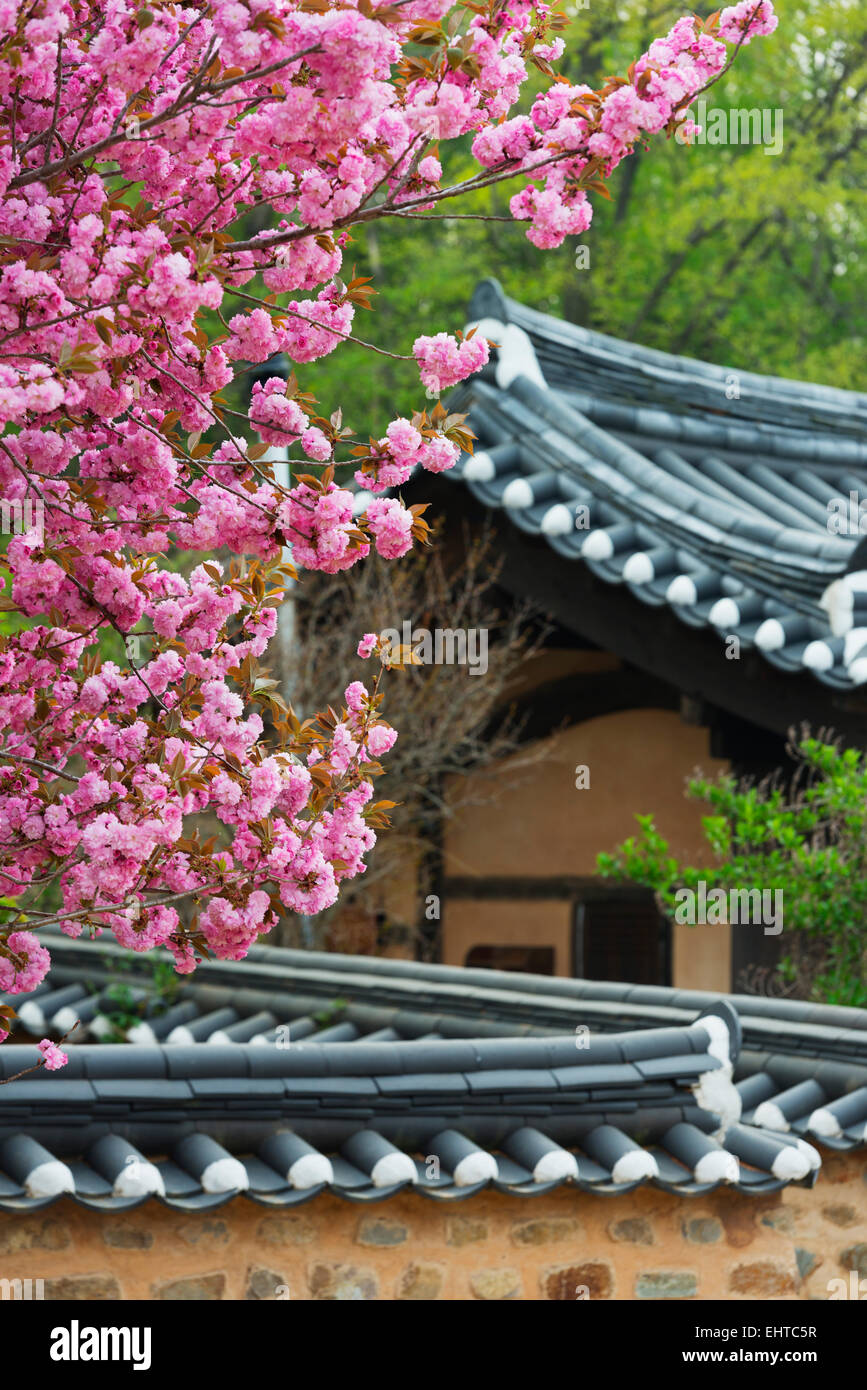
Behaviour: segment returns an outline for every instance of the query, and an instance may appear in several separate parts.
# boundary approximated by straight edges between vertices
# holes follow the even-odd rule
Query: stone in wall
[[[642,1217],[627,1217],[609,1222],[607,1230],[610,1238],[616,1242],[648,1246],[654,1244],[654,1232],[650,1221]]]
[[[378,1289],[377,1280],[372,1270],[341,1263],[320,1263],[313,1266],[310,1271],[308,1280],[311,1293],[315,1299],[335,1301],[371,1300],[377,1299]]]
[[[69,1228],[64,1224],[52,1217],[36,1221],[16,1220],[11,1221],[0,1229],[0,1253],[4,1254],[30,1250],[56,1251],[68,1248],[71,1242]]]
[[[93,1275],[65,1276],[45,1279],[44,1294],[46,1300],[87,1301],[107,1301],[120,1300],[122,1296],[120,1286],[114,1276],[106,1274],[91,1274]]]
[[[160,1300],[183,1301],[195,1301],[218,1300],[225,1297],[226,1277],[222,1271],[208,1274],[193,1275],[153,1287],[153,1297]]]
[[[402,1223],[383,1216],[366,1216],[360,1220],[356,1236],[357,1243],[367,1246],[391,1247],[405,1243],[409,1236],[408,1228]]]
[[[470,1287],[474,1298],[483,1301],[511,1300],[521,1297],[522,1291],[521,1276],[517,1270],[510,1268],[503,1269],[489,1269],[477,1271],[470,1278]]]
[[[224,1219],[208,1217],[192,1219],[177,1227],[177,1234],[185,1243],[209,1249],[227,1245],[231,1238],[229,1227]]]
[[[737,1266],[731,1273],[729,1284],[731,1292],[757,1299],[781,1298],[794,1296],[797,1292],[796,1280],[792,1272],[770,1260],[759,1260]]]
[[[103,1226],[102,1235],[105,1246],[122,1249],[138,1250],[149,1249],[153,1246],[154,1237],[152,1232],[128,1223]]]
[[[578,1236],[581,1229],[579,1222],[570,1218],[550,1217],[548,1218],[538,1218],[514,1223],[511,1230],[511,1238],[517,1246],[537,1246],[560,1242]]]
[[[281,1214],[266,1217],[259,1222],[256,1229],[256,1240],[279,1246],[298,1246],[310,1244],[317,1238],[318,1229],[308,1216]]]
[[[845,1269],[857,1271],[860,1277],[867,1278],[867,1243],[857,1243],[840,1253],[840,1261]]]
[[[489,1237],[489,1227],[486,1221],[464,1216],[449,1218],[446,1223],[446,1243],[451,1246],[462,1247],[468,1244],[484,1241]]]
[[[246,1283],[245,1301],[263,1301],[282,1300],[286,1298],[288,1290],[288,1285],[284,1275],[263,1267],[248,1269]]]
[[[859,1218],[855,1208],[847,1204],[832,1204],[822,1208],[822,1215],[826,1220],[839,1227],[848,1227],[856,1224]]]
[[[550,1267],[544,1270],[540,1276],[543,1293],[547,1299],[566,1301],[581,1299],[607,1299],[611,1297],[614,1289],[614,1277],[612,1267],[605,1261],[587,1261],[582,1263]]]
[[[438,1264],[427,1262],[416,1262],[409,1266],[402,1275],[398,1285],[397,1298],[401,1300],[431,1301],[440,1298],[444,1287],[445,1273],[444,1267]]]
[[[635,1284],[635,1298],[652,1300],[673,1299],[682,1300],[696,1298],[698,1290],[698,1278],[696,1273],[689,1271],[646,1271],[638,1275]]]
[[[683,1237],[690,1243],[695,1244],[711,1244],[719,1242],[723,1236],[723,1228],[720,1222],[715,1218],[705,1216],[685,1219],[682,1224]]]

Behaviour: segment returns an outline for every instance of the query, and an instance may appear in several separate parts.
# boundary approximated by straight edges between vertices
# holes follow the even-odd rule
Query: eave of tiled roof
[[[722,640],[736,635],[744,651],[756,647],[770,664],[787,673],[807,671],[826,686],[844,691],[867,681],[867,630],[858,622],[832,628],[827,611],[829,586],[848,571],[858,538],[829,532],[827,503],[855,492],[867,499],[867,394],[742,372],[641,347],[555,319],[505,297],[496,282],[485,281],[473,297],[470,320],[500,346],[488,368],[452,393],[450,408],[467,411],[479,443],[447,476],[466,485],[485,506],[504,510],[516,527],[543,538],[564,558],[580,561],[606,583],[623,585],[648,607],[669,607],[686,626],[716,630]],[[591,530],[575,528],[581,506],[588,507]]]
[[[755,1194],[815,1180],[820,1156],[813,1145],[842,1149],[863,1145],[867,1120],[867,1012],[767,999],[482,971],[259,947],[245,963],[204,962],[167,1014],[145,1005],[147,1045],[77,1043],[63,1072],[42,1071],[0,1088],[0,1210],[31,1211],[67,1194],[94,1210],[119,1210],[154,1197],[184,1211],[208,1209],[241,1194],[266,1206],[293,1206],[327,1189],[353,1201],[376,1201],[408,1186],[437,1200],[458,1200],[488,1186],[528,1197],[564,1184],[611,1196],[646,1182],[683,1196],[705,1193],[724,1183]],[[32,1027],[56,1034],[76,1009],[86,1019],[123,954],[115,945],[54,939],[51,981],[30,997]],[[37,1057],[34,1048],[5,1045],[0,1051],[1,1075],[10,1076]],[[742,1107],[741,1119],[720,1131],[719,1105]],[[336,1022],[313,1017],[337,997],[344,1000]],[[147,993],[145,962],[126,979]],[[177,1027],[196,1041],[168,1043]],[[289,1047],[279,1046],[280,1026],[289,1024]],[[591,1029],[579,1047],[577,1026]]]

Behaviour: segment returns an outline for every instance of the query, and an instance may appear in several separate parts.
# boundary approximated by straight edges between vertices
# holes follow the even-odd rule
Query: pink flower
[[[366,515],[369,528],[375,539],[378,553],[388,559],[397,558],[407,552],[412,546],[412,538],[411,529],[414,521],[412,513],[393,498],[375,498],[368,505]]]
[[[771,0],[742,0],[736,5],[724,9],[720,15],[718,32],[721,39],[731,43],[738,43],[743,37],[743,44],[748,45],[753,37],[767,35],[774,32],[778,25],[778,20]],[[750,17],[758,8],[758,12],[750,22]]]
[[[38,1042],[38,1049],[42,1055],[46,1069],[50,1071],[58,1070],[68,1063],[68,1054],[61,1050],[57,1044],[46,1038]]]
[[[7,953],[0,957],[0,991],[13,994],[28,993],[33,990],[42,982],[50,966],[50,954],[30,931],[14,931],[7,937]]]
[[[459,341],[444,332],[433,336],[423,336],[416,339],[413,345],[413,352],[420,367],[421,380],[431,395],[436,395],[479,370],[489,361],[489,344],[481,334]]]
[[[357,655],[363,659],[368,659],[371,655],[377,643],[378,639],[376,633],[369,633],[364,635],[358,645],[357,651]]]
[[[373,757],[377,757],[389,751],[395,742],[398,735],[396,730],[385,724],[377,724],[369,731],[366,742],[368,751]]]
[[[460,450],[457,445],[443,435],[439,435],[425,440],[419,452],[419,462],[425,470],[435,473],[439,473],[452,468],[460,455]]]
[[[351,711],[358,712],[363,708],[364,704],[368,697],[368,693],[362,682],[354,681],[346,688],[344,697],[346,702],[347,708]],[[359,655],[362,655],[361,651],[359,646]]]

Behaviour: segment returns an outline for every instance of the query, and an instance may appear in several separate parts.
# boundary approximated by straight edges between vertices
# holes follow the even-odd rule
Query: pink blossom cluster
[[[719,36],[727,42],[749,44],[752,38],[772,34],[776,29],[779,23],[770,0],[741,0],[737,5],[726,8],[721,13],[719,27]]]
[[[295,561],[307,568],[320,570],[330,574],[349,568],[369,552],[369,544],[353,547],[351,533],[355,526],[352,494],[332,483],[324,493],[318,494],[306,483],[298,483],[278,509],[278,518],[285,534],[291,536]]]
[[[327,460],[331,455],[331,446],[326,436],[320,428],[311,426],[309,418],[295,401],[286,395],[286,382],[281,378],[272,378],[263,383],[255,383],[252,392],[249,417],[263,441],[275,445],[289,445],[299,440],[306,457],[316,460]]]
[[[48,1039],[42,1039],[37,1046],[42,1058],[45,1069],[51,1071],[60,1069],[68,1063],[68,1055],[55,1043]]]
[[[369,556],[401,557],[426,528],[397,498],[376,495],[360,517],[328,469],[365,454],[356,479],[374,494],[402,484],[417,467],[438,473],[455,463],[461,431],[441,416],[393,419],[369,451],[348,438],[335,405],[318,406],[306,381],[258,381],[241,425],[230,388],[237,375],[281,352],[302,369],[353,339],[366,295],[342,264],[354,224],[434,206],[443,195],[443,152],[433,142],[470,137],[482,183],[489,170],[524,176],[511,208],[538,246],[553,246],[590,224],[584,170],[605,179],[636,142],[664,129],[723,68],[727,48],[777,26],[770,0],[725,9],[716,25],[684,18],[603,94],[555,80],[524,115],[514,114],[534,56],[545,65],[561,55],[548,0],[508,0],[483,12],[435,0],[372,9],[337,0],[196,0],[144,9],[132,0],[0,0],[0,109],[8,138],[0,149],[0,496],[34,510],[5,548],[4,604],[15,611],[0,647],[0,871],[26,925],[31,896],[45,879],[57,884],[59,926],[71,936],[107,930],[133,951],[165,946],[186,973],[205,951],[238,960],[283,909],[316,913],[334,903],[341,883],[362,873],[375,838],[370,766],[395,740],[363,684],[351,683],[341,717],[295,727],[263,666],[287,576],[282,561],[288,543],[299,566],[336,574]],[[488,342],[441,333],[416,338],[412,359],[430,397],[471,376],[488,362]],[[0,935],[0,992],[27,992],[44,978],[50,959],[30,930]],[[246,433],[288,449],[296,483],[284,487]],[[421,63],[401,65],[420,23],[441,26]],[[212,850],[197,837],[205,814],[225,832]],[[174,549],[196,553],[181,569],[168,557]],[[268,706],[283,742],[265,735]],[[367,633],[358,655],[371,656],[377,639]],[[58,1066],[59,1051],[45,1045],[45,1066]]]
[[[637,142],[666,128],[721,71],[727,61],[726,43],[772,32],[778,23],[770,0],[747,0],[722,12],[716,32],[709,32],[691,16],[679,19],[665,38],[656,40],[632,68],[632,78],[609,84],[600,102],[586,103],[581,100],[592,94],[590,88],[560,83],[536,99],[529,116],[517,116],[481,130],[472,143],[473,155],[489,170],[512,164],[532,174],[532,182],[510,199],[510,210],[516,219],[530,221],[527,237],[543,250],[559,246],[567,235],[578,235],[590,226],[593,208],[580,181],[591,160],[597,161],[593,172],[608,177]]]
[[[33,933],[28,931],[16,931],[9,934],[5,942],[7,954],[0,956],[0,992],[14,994],[27,993],[37,988],[47,973],[50,963],[49,953],[37,940]]]
[[[481,369],[489,361],[489,345],[486,339],[478,335],[460,340],[442,331],[434,336],[421,336],[413,343],[413,353],[419,365],[421,379],[429,396],[435,396]]]
[[[377,451],[367,462],[368,471],[357,470],[355,479],[359,486],[377,492],[403,485],[418,467],[437,474],[452,467],[459,457],[459,447],[444,434],[429,429],[424,433],[403,417],[390,423],[383,438],[377,441]]]
[[[370,531],[375,538],[376,549],[383,558],[390,559],[397,558],[406,553],[412,546],[412,537],[411,530],[413,522],[412,514],[395,498],[374,498],[369,504],[367,510],[367,520]]]

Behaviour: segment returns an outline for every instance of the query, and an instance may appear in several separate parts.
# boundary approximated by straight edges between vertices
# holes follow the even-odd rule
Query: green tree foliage
[[[650,816],[638,815],[639,833],[596,861],[601,875],[632,881],[654,889],[664,910],[674,916],[678,889],[694,890],[704,881],[707,891],[782,890],[784,955],[780,971],[797,993],[822,1001],[858,1007],[867,1007],[867,754],[807,738],[792,751],[799,767],[791,784],[744,785],[724,774],[715,781],[696,779],[689,783],[688,796],[708,802],[712,812],[702,819],[703,832],[715,862],[704,866],[680,864]],[[735,931],[759,931],[758,924],[732,926]]]
[[[657,141],[622,165],[612,179],[612,200],[597,198],[591,231],[554,252],[538,252],[508,215],[508,199],[522,185],[515,179],[460,202],[461,217],[446,217],[444,204],[424,232],[425,254],[419,255],[418,223],[387,223],[357,234],[345,257],[346,270],[374,277],[375,311],[357,318],[355,332],[381,347],[402,352],[418,331],[434,332],[463,324],[469,295],[480,278],[496,276],[508,294],[534,306],[620,337],[741,368],[861,389],[867,294],[867,221],[864,209],[867,70],[867,10],[852,0],[780,0],[780,26],[772,37],[744,49],[729,74],[707,95],[710,107],[782,111],[783,149],[778,155],[765,154],[762,144],[682,145]],[[631,0],[615,5],[592,2],[585,8],[571,7],[566,54],[556,67],[572,81],[594,83],[621,69],[685,10],[679,1]],[[347,422],[362,433],[380,433],[389,418],[413,410],[415,380],[412,367],[355,347],[317,364],[317,393],[326,411],[340,398]],[[470,172],[457,153],[446,164],[446,176]],[[589,247],[589,269],[575,269],[577,246]]]

